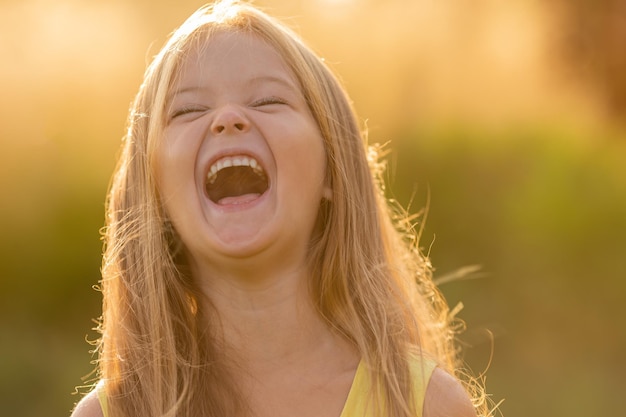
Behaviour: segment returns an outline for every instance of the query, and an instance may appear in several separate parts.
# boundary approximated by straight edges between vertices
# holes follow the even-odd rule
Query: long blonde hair
[[[309,256],[312,296],[321,316],[357,348],[382,398],[386,416],[415,416],[408,363],[414,355],[428,355],[451,373],[460,368],[448,306],[432,281],[430,265],[417,248],[417,239],[405,213],[389,205],[383,194],[382,167],[373,148],[368,149],[346,92],[326,65],[287,28],[250,5],[224,2],[199,9],[173,34],[145,72],[145,78],[129,114],[129,126],[108,195],[102,287],[104,300],[99,347],[99,373],[105,383],[111,417],[202,416],[220,417],[248,413],[233,380],[230,360],[221,356],[219,326],[202,318],[199,292],[178,256],[178,239],[161,206],[153,161],[163,133],[168,95],[175,84],[181,64],[190,51],[207,42],[215,31],[238,31],[254,34],[274,48],[293,72],[324,139],[332,197],[321,204],[317,230],[312,239]]]

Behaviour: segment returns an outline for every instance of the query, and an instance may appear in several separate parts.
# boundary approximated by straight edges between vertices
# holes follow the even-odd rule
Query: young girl
[[[150,65],[130,113],[129,128],[108,197],[102,288],[104,299],[99,352],[99,383],[78,405],[72,416],[141,417],[172,416],[209,417],[343,417],[476,416],[476,408],[456,374],[460,370],[447,306],[431,280],[429,265],[419,252],[413,235],[401,228],[383,196],[379,164],[365,146],[358,123],[344,90],[321,60],[287,28],[251,6],[229,2],[201,8],[176,31]]]

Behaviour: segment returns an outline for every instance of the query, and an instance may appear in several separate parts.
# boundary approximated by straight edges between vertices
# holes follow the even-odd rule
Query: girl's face
[[[305,101],[298,83],[278,53],[261,39],[251,34],[222,32],[212,36],[209,42],[188,55],[183,63],[181,76],[168,99],[167,120],[163,142],[158,153],[159,186],[164,207],[193,261],[214,265],[235,258],[239,260],[263,254],[273,255],[257,257],[264,260],[303,261],[322,198],[330,193],[325,183],[325,151],[322,137]]]

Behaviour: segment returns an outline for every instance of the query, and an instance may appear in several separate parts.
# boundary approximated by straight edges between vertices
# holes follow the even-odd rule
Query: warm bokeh
[[[389,194],[416,212],[431,203],[421,245],[431,254],[438,278],[471,265],[481,265],[481,272],[441,285],[451,304],[464,303],[461,314],[469,329],[460,337],[467,346],[466,359],[476,373],[487,370],[487,386],[506,417],[620,415],[623,411],[626,336],[626,6],[621,1],[429,0],[259,0],[255,2],[288,21],[340,73],[373,142],[389,142]],[[77,397],[70,393],[93,368],[85,339],[96,338],[91,319],[99,316],[100,294],[92,289],[99,277],[104,195],[125,124],[126,113],[147,62],[163,43],[167,34],[202,3],[193,1],[0,0],[0,177],[0,402],[3,416],[26,417],[68,414]]]

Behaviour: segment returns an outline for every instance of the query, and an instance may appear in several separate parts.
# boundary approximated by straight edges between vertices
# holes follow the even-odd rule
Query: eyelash
[[[288,104],[285,100],[281,98],[273,96],[268,96],[255,101],[251,104],[251,107],[259,107],[267,105],[280,104]],[[194,107],[190,106],[181,108],[173,112],[170,117],[172,120],[178,117],[191,113],[204,111],[205,109],[198,107]]]
[[[203,111],[203,109],[199,107],[193,107],[189,106],[191,107],[184,107],[174,111],[170,117],[170,119],[174,119],[180,116],[182,116],[190,113]]]
[[[260,107],[265,105],[280,104],[287,104],[287,102],[283,99],[278,97],[272,96],[268,96],[270,97],[265,97],[255,101],[250,105],[253,107]]]

